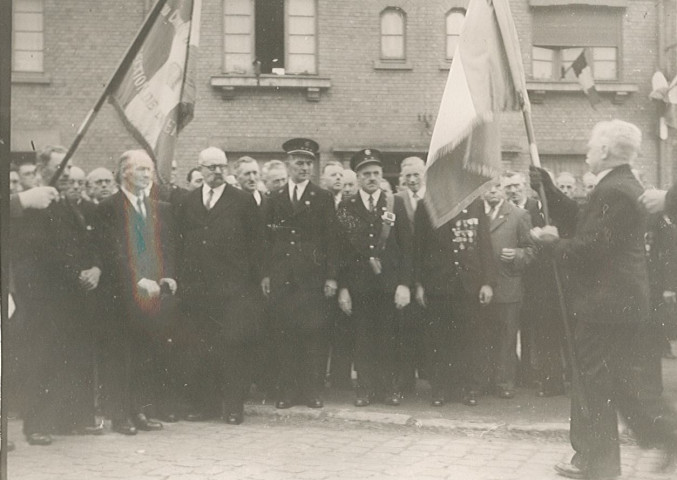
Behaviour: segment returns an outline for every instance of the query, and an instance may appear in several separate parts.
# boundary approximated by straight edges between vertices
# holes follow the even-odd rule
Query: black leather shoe
[[[112,425],[112,431],[125,435],[129,435],[129,436],[137,434],[137,429],[134,425],[128,418],[124,420],[118,421],[113,420]]]
[[[77,435],[88,435],[99,436],[104,434],[104,426],[103,422],[96,425],[80,427],[73,432]]]
[[[463,398],[462,403],[467,406],[476,406],[478,405],[478,401],[477,399],[478,393],[473,391],[469,391],[471,392],[466,393]]]
[[[354,400],[354,405],[357,407],[365,407],[370,405],[370,401],[368,396],[359,396]]]
[[[395,406],[399,406],[401,403],[401,394],[397,393],[392,393],[394,394],[386,395],[383,401],[384,405]]]
[[[210,419],[209,415],[203,412],[196,411],[194,412],[189,412],[183,416],[186,421],[193,422],[200,422],[205,421]]]
[[[30,445],[41,446],[47,446],[52,444],[52,438],[49,434],[37,433],[33,433],[25,436],[27,441]]]
[[[163,422],[170,423],[175,423],[179,421],[179,415],[174,412],[163,412],[159,417]]]
[[[138,430],[147,431],[157,431],[163,429],[163,424],[160,422],[148,419],[145,414],[140,413],[135,416],[133,420],[134,424]]]
[[[278,409],[287,409],[292,407],[293,403],[288,399],[284,399],[276,401],[275,406]]]
[[[553,467],[558,474],[567,478],[578,479],[582,479],[586,478],[586,472],[571,463],[564,462],[560,462]]]
[[[232,425],[238,425],[242,423],[243,421],[243,415],[239,413],[229,413],[225,419],[225,423]]]
[[[323,408],[324,405],[322,400],[319,398],[314,398],[310,400],[305,404],[310,408]]]

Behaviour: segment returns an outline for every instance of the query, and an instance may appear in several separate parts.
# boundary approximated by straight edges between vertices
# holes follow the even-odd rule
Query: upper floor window
[[[255,62],[260,62],[260,73],[297,74],[317,74],[316,59],[317,40],[316,35],[316,0],[224,0],[224,69],[226,73],[251,74],[255,72]]]
[[[406,19],[404,11],[397,7],[389,7],[381,12],[380,20],[381,26],[381,58],[384,60],[405,60],[406,56],[405,41]]]
[[[459,42],[460,36],[466,13],[465,9],[454,8],[446,14],[446,60],[452,60]]]
[[[44,72],[44,5],[43,0],[14,0],[13,5],[13,47],[12,70],[16,72]]]
[[[620,79],[621,54],[622,9],[614,8],[590,7],[581,5],[574,7],[533,8],[532,75],[533,79],[546,80],[576,79],[570,66],[583,51],[595,79],[612,81]]]

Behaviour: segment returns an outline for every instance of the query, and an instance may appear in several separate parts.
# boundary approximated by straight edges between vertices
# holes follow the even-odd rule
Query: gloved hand
[[[529,168],[530,186],[534,191],[539,192],[542,184],[545,191],[548,192],[556,191],[557,189],[549,173],[545,169],[531,165]]]

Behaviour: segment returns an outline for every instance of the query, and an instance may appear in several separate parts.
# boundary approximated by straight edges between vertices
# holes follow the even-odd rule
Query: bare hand
[[[327,279],[324,286],[324,291],[325,297],[330,298],[332,297],[336,294],[337,290],[337,283],[335,280]]]
[[[270,277],[264,277],[261,281],[261,285],[262,291],[265,297],[268,297],[270,294]]]
[[[408,286],[404,285],[398,285],[395,294],[395,305],[397,309],[402,309],[407,306],[410,302],[410,290]]]
[[[142,293],[144,293],[146,297],[151,298],[156,298],[160,296],[161,291],[160,287],[156,281],[147,279],[143,277],[137,284],[140,289]]]
[[[82,288],[86,291],[90,291],[96,289],[100,280],[101,270],[95,266],[89,269],[81,271],[79,277],[79,283]]]
[[[638,199],[649,213],[657,213],[662,212],[665,208],[665,204],[666,196],[667,192],[665,190],[649,189],[644,192]]]
[[[532,239],[536,242],[542,244],[549,245],[555,243],[560,240],[559,233],[557,227],[551,225],[547,225],[541,228],[537,227],[533,228],[530,232]]]
[[[416,287],[415,298],[418,304],[423,307],[427,307],[424,287],[421,285],[419,283]]]
[[[19,199],[21,204],[24,209],[32,208],[33,209],[46,209],[51,203],[51,202],[58,198],[59,194],[55,188],[50,186],[39,186],[18,193]]]
[[[341,310],[347,315],[351,315],[352,311],[352,302],[351,297],[349,292],[347,288],[343,288],[339,291],[338,300],[338,304]]]
[[[506,263],[510,263],[513,262],[516,257],[516,249],[507,248],[503,248],[501,251],[500,256],[500,260]]]
[[[491,301],[493,297],[493,290],[491,286],[487,285],[483,285],[480,289],[479,294],[479,300],[481,305],[483,306],[488,305]]]
[[[177,283],[174,279],[170,278],[161,278],[159,282],[160,286],[165,285],[167,285],[172,295],[176,294],[177,288]]]

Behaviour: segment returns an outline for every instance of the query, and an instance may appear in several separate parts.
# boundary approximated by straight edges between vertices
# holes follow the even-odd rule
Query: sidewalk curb
[[[251,405],[245,405],[245,414],[252,416],[265,417],[283,420],[292,418],[297,419],[327,421],[331,420],[354,423],[369,423],[379,425],[388,425],[442,433],[452,433],[476,436],[480,435],[524,437],[534,437],[548,439],[560,439],[569,440],[569,424],[561,422],[522,424],[515,424],[477,421],[478,422],[437,418],[421,417],[404,413],[388,413],[364,409],[342,408],[326,406],[322,409],[312,409],[302,406],[298,406],[282,410],[276,409],[271,405]]]

